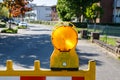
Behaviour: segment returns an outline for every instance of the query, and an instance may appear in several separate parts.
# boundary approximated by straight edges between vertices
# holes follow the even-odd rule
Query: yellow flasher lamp
[[[55,28],[55,29],[52,33],[51,37],[52,43],[54,47],[54,50],[50,58],[50,66],[51,70],[78,70],[79,64],[79,60],[78,55],[77,55],[75,50],[78,40],[78,36],[77,32],[74,28],[74,27],[73,23],[72,25],[68,25],[68,24],[72,24],[68,22],[67,25],[62,23],[62,25]]]

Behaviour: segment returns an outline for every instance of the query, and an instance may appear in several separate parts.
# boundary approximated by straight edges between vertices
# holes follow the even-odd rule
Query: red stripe
[[[84,80],[84,77],[72,77],[72,80]]]
[[[37,76],[22,76],[21,75],[20,80],[46,80],[46,77],[42,76],[43,77],[39,76],[41,77]],[[84,77],[72,77],[72,80],[84,80]]]
[[[21,75],[20,80],[45,80],[47,79],[43,76],[44,77],[39,76],[41,77],[37,76],[22,76]]]

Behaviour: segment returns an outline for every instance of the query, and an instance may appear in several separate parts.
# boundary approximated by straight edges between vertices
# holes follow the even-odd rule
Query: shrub
[[[2,28],[6,27],[6,24],[4,22],[0,22],[0,28]]]
[[[18,29],[26,29],[28,27],[24,26],[18,26]]]
[[[18,29],[7,28],[5,29],[4,29],[0,32],[3,33],[17,33]]]

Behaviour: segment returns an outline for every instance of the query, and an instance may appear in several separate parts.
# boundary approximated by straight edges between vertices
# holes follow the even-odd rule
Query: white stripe
[[[20,80],[20,77],[18,76],[14,77],[10,76],[0,76],[0,80]]]
[[[56,77],[48,76],[47,75],[46,80],[72,80],[72,78],[70,77]]]

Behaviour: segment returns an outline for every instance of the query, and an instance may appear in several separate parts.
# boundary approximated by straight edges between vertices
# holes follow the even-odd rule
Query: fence
[[[120,37],[120,27],[111,26],[105,25],[88,25],[88,31],[93,32],[98,32],[103,35],[114,36]]]

